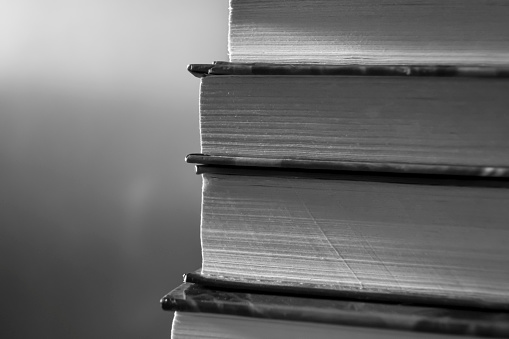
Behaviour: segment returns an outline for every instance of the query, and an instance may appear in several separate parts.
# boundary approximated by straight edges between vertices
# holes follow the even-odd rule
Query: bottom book
[[[176,311],[172,328],[172,338],[327,338],[341,336],[352,338],[453,338],[458,335],[485,337],[509,337],[509,313],[504,313],[464,309],[440,308],[384,303],[364,302],[355,301],[266,294],[210,289],[196,284],[184,283],[161,299],[162,308],[169,311]]]
[[[273,339],[280,338],[333,338],[340,337],[356,339],[377,338],[385,339],[392,338],[454,338],[454,336],[429,334],[388,330],[379,330],[368,328],[298,322],[222,315],[180,312],[176,312],[173,323],[172,338],[176,339],[189,338],[220,339],[255,338]]]

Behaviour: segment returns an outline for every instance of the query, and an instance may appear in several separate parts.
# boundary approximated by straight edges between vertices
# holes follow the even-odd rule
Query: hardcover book
[[[457,177],[375,174],[349,172],[307,171],[199,166],[198,171],[203,177],[203,190],[201,232],[203,265],[201,274],[213,279],[247,283],[252,287],[269,286],[305,287],[329,291],[331,295],[348,293],[376,299],[385,298],[398,300],[403,298],[419,302],[503,309],[509,309],[509,208],[509,184],[506,180]]]
[[[509,98],[507,94],[509,71],[503,68],[471,67],[377,67],[252,64],[217,63],[213,65],[190,65],[190,72],[201,75],[200,110],[201,150],[203,154],[230,158],[259,159],[256,163],[262,166],[276,166],[279,161],[286,161],[285,166],[348,169],[422,173],[471,174],[502,176],[508,175],[509,161]]]

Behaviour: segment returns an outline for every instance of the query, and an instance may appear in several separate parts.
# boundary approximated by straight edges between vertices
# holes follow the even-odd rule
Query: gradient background
[[[187,73],[186,64],[227,60],[227,31],[228,1],[190,0],[15,0],[0,4],[0,256],[2,297],[1,338],[169,338],[172,314],[161,310],[158,299],[181,282],[183,273],[198,268],[201,264],[199,233],[201,179],[194,174],[194,166],[183,163],[185,154],[199,151],[198,108],[199,80]]]

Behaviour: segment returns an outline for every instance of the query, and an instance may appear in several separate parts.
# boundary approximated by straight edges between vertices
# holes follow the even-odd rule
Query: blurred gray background
[[[186,64],[227,60],[227,33],[228,1],[192,0],[17,0],[0,3],[0,258],[2,297],[1,338],[169,338],[172,314],[161,310],[158,299],[181,282],[183,273],[198,268],[201,262],[199,234],[201,179],[194,174],[194,166],[183,163],[185,154],[199,151],[198,108],[199,80],[187,73]]]

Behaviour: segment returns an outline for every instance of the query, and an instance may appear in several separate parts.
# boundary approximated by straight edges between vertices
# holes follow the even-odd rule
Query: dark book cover
[[[445,77],[472,77],[495,78],[509,78],[509,67],[503,66],[490,66],[428,65],[343,65],[317,64],[299,64],[257,63],[244,63],[217,61],[211,64],[192,64],[188,65],[188,71],[198,78],[215,75],[287,75],[296,76],[309,75],[332,76],[420,76]]]
[[[227,166],[274,168],[312,170],[342,171],[363,172],[395,173],[408,174],[431,175],[470,176],[491,177],[509,177],[509,168],[503,167],[464,166],[454,165],[435,165],[411,163],[368,162],[333,160],[319,160],[297,159],[285,158],[277,159],[242,156],[208,155],[206,154],[193,153],[186,156],[185,160],[188,163],[200,165]]]
[[[509,337],[509,313],[485,312],[471,310],[447,308],[440,308],[384,303],[372,303],[348,300],[303,297],[299,296],[276,295],[264,293],[251,293],[239,291],[214,289],[191,283],[184,283],[161,299],[162,308],[167,311],[196,312],[270,319],[363,327],[444,334],[495,337]]]
[[[441,296],[420,295],[416,293],[392,293],[344,290],[332,289],[327,286],[311,283],[276,282],[268,279],[255,279],[219,276],[208,274],[201,274],[201,270],[188,273],[184,276],[184,281],[188,283],[193,283],[212,288],[225,289],[235,291],[254,291],[258,293],[263,293],[293,296],[305,296],[319,298],[338,298],[356,301],[411,304],[413,305],[443,307],[449,307],[463,309],[475,309],[485,311],[490,311],[509,312],[509,306],[505,303],[499,303],[487,302],[480,300],[469,300],[454,298],[448,298]]]

